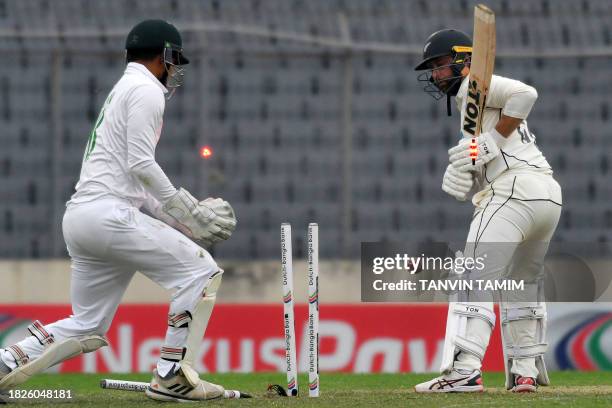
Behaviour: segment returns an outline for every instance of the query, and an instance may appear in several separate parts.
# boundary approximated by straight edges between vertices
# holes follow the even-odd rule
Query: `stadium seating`
[[[471,32],[473,1],[314,0],[186,1],[154,0],[107,0],[103,2],[62,0],[0,1],[0,49],[5,57],[0,68],[0,258],[66,257],[62,244],[52,245],[61,232],[61,215],[52,211],[69,199],[78,175],[86,141],[106,95],[123,70],[123,38],[130,27],[144,17],[166,18],[185,30],[185,50],[192,59],[184,85],[167,104],[163,132],[156,155],[173,182],[200,195],[222,196],[233,202],[240,225],[232,239],[214,249],[215,255],[235,259],[276,258],[279,251],[278,229],[281,222],[293,222],[296,253],[304,257],[304,234],[308,221],[320,222],[322,257],[358,257],[360,241],[388,240],[409,241],[465,239],[472,209],[470,203],[459,203],[439,190],[449,147],[457,138],[457,116],[446,118],[445,99],[437,102],[422,92],[413,68],[425,39],[434,30],[451,26]],[[498,48],[497,73],[519,79],[538,87],[540,98],[528,122],[564,190],[564,214],[556,240],[608,240],[612,235],[612,214],[607,204],[612,198],[609,177],[611,169],[610,101],[612,57],[576,57],[576,53],[610,46],[609,5],[606,0],[499,0],[488,2],[498,14]],[[354,52],[285,39],[284,33],[340,40],[344,16],[353,42],[383,43],[406,47],[407,53]],[[352,140],[346,141],[343,105],[346,75],[350,75]],[[568,56],[535,58],[527,53],[566,49]],[[204,144],[213,148],[213,157],[203,161],[197,153]],[[245,33],[254,27],[277,34],[264,36]],[[61,155],[55,154],[58,137]]]

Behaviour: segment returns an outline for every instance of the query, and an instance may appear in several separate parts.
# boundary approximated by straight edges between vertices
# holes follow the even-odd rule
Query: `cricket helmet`
[[[184,65],[190,62],[183,54],[181,34],[175,26],[163,20],[154,19],[152,20],[146,20],[141,22],[132,28],[127,37],[125,45],[126,50],[135,50],[140,49],[157,50],[161,51],[170,48],[174,54],[173,65]]]
[[[465,33],[461,31],[453,29],[444,29],[431,34],[430,36],[426,41],[423,51],[423,59],[415,68],[416,71],[429,69],[429,63],[439,57],[448,55],[452,56],[458,52],[455,50],[460,50],[464,53],[468,52],[471,53],[472,43],[472,39]]]
[[[417,76],[418,81],[424,83],[423,90],[437,100],[441,99],[445,94],[447,97],[447,109],[450,117],[450,97],[456,95],[460,87],[462,79],[469,71],[467,64],[472,51],[472,39],[465,33],[461,31],[453,29],[444,29],[433,33],[426,41],[423,51],[423,59],[415,68],[416,71],[426,70]],[[451,69],[453,76],[446,78],[440,83],[434,80],[432,73],[435,70],[447,67]],[[432,68],[431,64],[434,60],[444,56],[450,56],[452,59],[448,65]]]
[[[142,21],[131,29],[127,37],[125,47],[127,51],[132,50],[158,50],[163,54],[164,64],[166,68],[167,76],[164,84],[170,91],[167,96],[168,100],[173,94],[174,90],[182,85],[184,81],[185,69],[183,66],[189,63],[189,59],[184,56],[182,45],[182,38],[180,33],[175,26],[163,20],[154,19]]]

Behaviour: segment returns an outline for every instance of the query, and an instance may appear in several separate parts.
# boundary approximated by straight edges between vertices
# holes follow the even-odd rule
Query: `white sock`
[[[42,354],[44,350],[44,346],[40,344],[36,337],[32,336],[29,336],[16,344],[30,357],[30,361],[37,358]]]
[[[157,370],[158,374],[162,377],[166,377],[172,372],[176,372],[180,366],[180,364],[174,362],[161,359],[159,359],[157,365]]]
[[[179,328],[171,327],[171,326],[167,328],[164,345],[165,346],[180,348],[184,348],[187,338],[189,332],[187,327]],[[162,377],[166,377],[170,372],[174,365],[176,365],[176,370],[180,367],[179,363],[171,362],[173,361],[164,360],[160,358],[157,364],[157,370],[158,374]]]

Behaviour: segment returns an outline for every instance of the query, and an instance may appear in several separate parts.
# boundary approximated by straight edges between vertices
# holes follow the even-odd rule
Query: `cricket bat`
[[[126,391],[141,392],[145,392],[150,385],[150,383],[144,382],[129,381],[123,380],[108,379],[104,379],[100,381],[100,387],[104,389],[121,390]],[[249,394],[235,390],[225,390],[224,393],[223,398],[228,399],[251,398],[253,397]]]
[[[475,164],[478,152],[476,140],[482,129],[482,122],[484,110],[494,68],[496,47],[495,16],[492,10],[483,4],[478,4],[474,10],[474,22],[473,41],[467,97],[462,128],[466,137],[471,137],[470,150],[471,164]]]

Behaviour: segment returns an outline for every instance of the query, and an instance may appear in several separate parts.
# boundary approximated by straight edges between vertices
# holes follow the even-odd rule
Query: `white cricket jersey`
[[[138,208],[151,196],[163,203],[175,193],[175,189],[155,161],[155,148],[161,134],[165,104],[164,94],[168,91],[157,78],[143,65],[132,62],[127,65],[123,75],[110,92],[101,110],[90,135],[84,156],[79,180],[76,186],[76,190],[68,204],[78,204],[109,196],[129,201],[133,205]]]
[[[552,176],[553,170],[535,143],[535,135],[529,131],[526,120],[537,97],[537,93],[534,88],[519,81],[500,76],[493,75],[486,101],[481,132],[486,132],[494,128],[501,117],[502,113],[507,116],[524,119],[519,128],[509,135],[501,150],[500,155],[484,166],[479,177],[483,188],[501,175],[522,172],[536,172]],[[456,97],[457,106],[461,114],[461,125],[463,124],[469,76],[464,78]],[[471,136],[461,130],[464,137]]]

